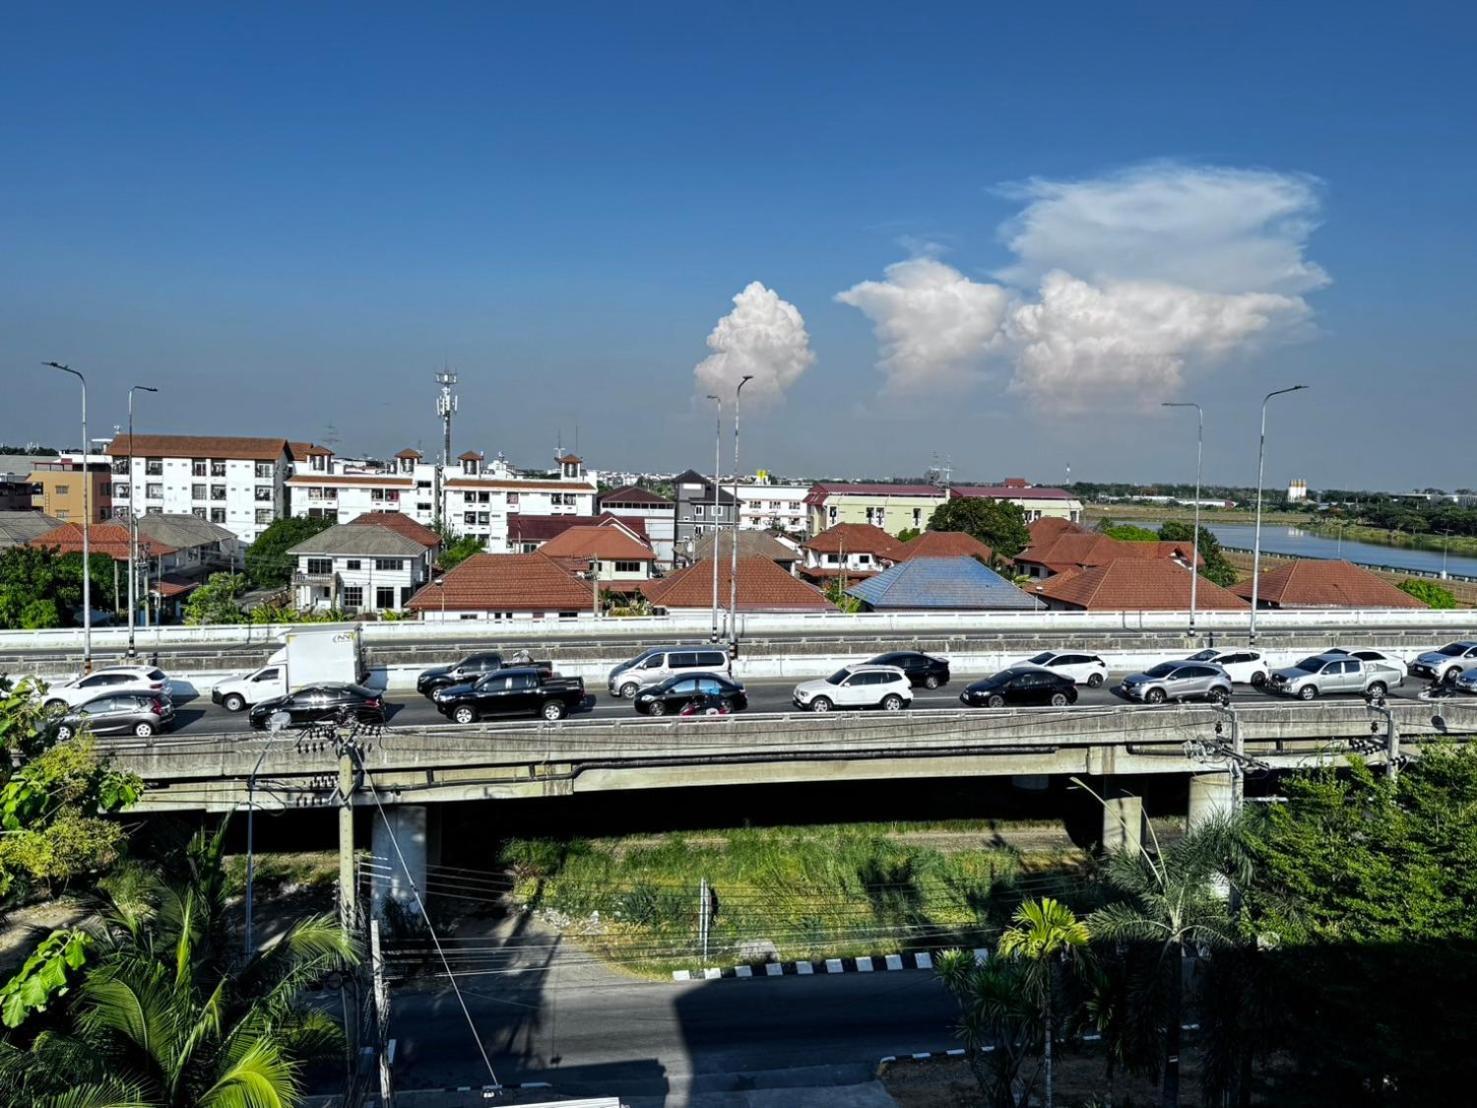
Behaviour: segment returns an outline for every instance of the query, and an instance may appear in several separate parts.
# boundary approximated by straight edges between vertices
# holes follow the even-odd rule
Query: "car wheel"
[[[1151,688],[1146,692],[1145,697],[1146,703],[1158,705],[1164,703],[1166,697],[1165,690],[1158,688]]]
[[[1367,695],[1372,699],[1381,699],[1385,697],[1388,691],[1386,684],[1382,681],[1375,681],[1368,686]]]
[[[893,712],[900,711],[905,706],[902,698],[895,694],[890,694],[881,701],[880,706],[883,710]]]
[[[1225,689],[1217,688],[1211,690],[1208,695],[1208,699],[1213,703],[1221,705],[1227,705],[1231,698],[1229,693]]]
[[[154,733],[155,729],[153,724],[145,721],[142,721],[134,725],[133,733],[136,737],[145,738],[151,737]]]
[[[622,685],[618,693],[623,699],[632,700],[635,698],[639,691],[640,686],[635,682]]]
[[[1051,705],[1055,707],[1065,707],[1069,702],[1067,696],[1064,692],[1058,691],[1052,694],[1050,698]]]
[[[559,701],[548,701],[543,706],[541,712],[543,718],[548,721],[553,722],[558,721],[563,719],[567,713],[565,705]]]
[[[1267,673],[1259,671],[1252,675],[1250,682],[1253,687],[1259,689],[1265,687],[1267,680]]]
[[[1101,687],[1104,682],[1104,676],[1099,673],[1092,673],[1086,682],[1089,688],[1095,689]]]
[[[1442,680],[1446,683],[1455,683],[1462,674],[1464,669],[1460,666],[1450,666],[1443,676]]]
[[[1299,690],[1298,695],[1301,700],[1308,701],[1315,699],[1318,695],[1318,690],[1316,686],[1311,684],[1303,685]]]
[[[925,688],[932,690],[936,689],[940,686],[941,682],[940,678],[934,674],[930,674],[925,677],[923,684]]]
[[[810,711],[820,713],[826,713],[831,711],[833,706],[832,702],[827,697],[817,697],[810,703]]]
[[[453,710],[452,717],[456,723],[464,724],[469,724],[476,721],[476,712],[471,706],[463,705]]]
[[[239,694],[234,693],[226,696],[222,702],[225,709],[231,712],[238,712],[244,709],[246,705],[243,697]]]
[[[73,731],[71,727],[67,725],[61,725],[56,730],[56,738],[60,741],[68,741],[73,735]]]
[[[646,714],[653,716],[661,716],[665,714],[666,710],[666,706],[664,702],[660,700],[652,700],[646,707]]]
[[[989,696],[987,700],[987,706],[997,708],[1005,706],[1006,702],[1004,695],[996,693]]]

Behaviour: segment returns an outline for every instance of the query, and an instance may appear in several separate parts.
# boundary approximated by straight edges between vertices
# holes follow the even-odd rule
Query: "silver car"
[[[1194,699],[1204,699],[1223,704],[1228,702],[1232,693],[1232,681],[1226,671],[1217,665],[1203,662],[1184,661],[1159,663],[1145,672],[1126,677],[1121,686],[1123,694],[1129,699],[1151,704]]]
[[[1402,677],[1397,670],[1345,655],[1318,655],[1303,659],[1294,666],[1278,670],[1272,674],[1267,687],[1269,691],[1306,700],[1332,694],[1354,694],[1374,698],[1384,697],[1390,686],[1401,684]]]

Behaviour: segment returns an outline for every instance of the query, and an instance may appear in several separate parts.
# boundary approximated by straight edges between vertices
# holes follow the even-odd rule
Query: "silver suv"
[[[1226,671],[1219,666],[1202,662],[1163,662],[1144,672],[1126,677],[1121,686],[1123,694],[1129,699],[1151,704],[1192,699],[1205,699],[1224,704],[1228,702],[1232,693],[1232,681]]]
[[[1391,684],[1401,684],[1401,676],[1396,670],[1346,655],[1319,655],[1305,658],[1294,666],[1275,671],[1267,684],[1268,691],[1307,700],[1330,694],[1357,694],[1372,698],[1385,697]]]

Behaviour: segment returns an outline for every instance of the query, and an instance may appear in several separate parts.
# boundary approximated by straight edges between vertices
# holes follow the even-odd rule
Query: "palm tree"
[[[1247,864],[1236,822],[1218,818],[1206,823],[1163,850],[1154,839],[1154,850],[1121,851],[1108,858],[1104,873],[1107,884],[1123,898],[1094,911],[1087,920],[1093,934],[1100,939],[1154,943],[1159,947],[1154,970],[1164,975],[1165,999],[1161,1108],[1179,1108],[1179,1060],[1183,1003],[1184,960],[1187,947],[1227,949],[1237,941],[1234,923],[1226,903],[1225,882],[1245,883]]]
[[[342,1031],[325,1013],[302,1006],[301,995],[311,982],[358,960],[354,944],[329,916],[305,918],[245,964],[231,965],[225,954],[223,915],[225,902],[220,864],[221,835],[200,836],[191,844],[191,878],[179,886],[156,886],[149,896],[136,885],[111,904],[98,943],[101,954],[86,970],[60,1030],[40,1032],[27,1047],[0,1041],[0,1085],[19,1102],[43,1108],[289,1108],[301,1101],[301,1068],[306,1061],[335,1053],[342,1044]]]
[[[993,959],[981,964],[972,951],[955,949],[941,952],[935,971],[960,1007],[960,1021],[955,1030],[964,1045],[966,1058],[989,1108],[1028,1108],[1035,1083],[1035,1075],[1023,1082],[1021,1072],[1030,1048],[1039,1032],[1039,1009],[1030,995],[1027,966],[1013,960]]]
[[[1055,1014],[1056,966],[1063,959],[1076,957],[1089,941],[1089,929],[1068,907],[1053,898],[1043,897],[1038,900],[1022,902],[1014,914],[1014,925],[1001,934],[997,950],[1002,957],[1022,959],[1031,968],[1027,979],[1041,1011],[1043,1030],[1044,1101],[1046,1108],[1054,1108],[1053,1045],[1056,1028]]]

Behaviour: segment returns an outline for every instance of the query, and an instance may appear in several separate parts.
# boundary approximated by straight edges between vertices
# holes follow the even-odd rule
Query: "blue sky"
[[[236,11],[192,5],[11,5],[0,45],[0,359],[7,395],[0,440],[74,442],[74,392],[38,362],[62,359],[91,373],[94,429],[122,421],[127,384],[162,386],[140,405],[141,430],[337,436],[345,452],[436,442],[431,373],[447,362],[462,375],[457,445],[503,450],[523,465],[545,462],[559,433],[595,466],[679,469],[712,457],[706,385],[759,366],[744,421],[744,462],[808,474],[918,473],[941,453],[966,477],[1140,479],[1185,477],[1194,458],[1191,424],[1156,409],[1159,397],[1199,400],[1207,408],[1207,480],[1252,480],[1261,393],[1296,380],[1314,390],[1276,403],[1267,475],[1339,486],[1477,485],[1469,450],[1477,94],[1470,71],[1475,16],[1455,4],[1242,6],[1209,12],[1168,5],[627,4],[259,5]]]

